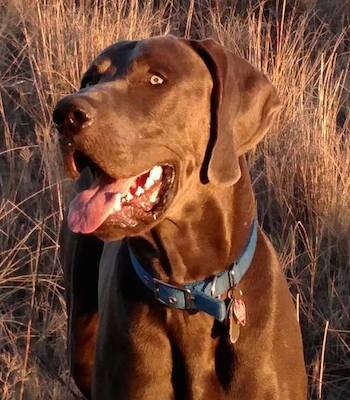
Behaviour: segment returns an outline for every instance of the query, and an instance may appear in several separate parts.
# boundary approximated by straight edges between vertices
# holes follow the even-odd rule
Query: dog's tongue
[[[127,193],[129,189],[135,181],[135,177],[132,178],[115,180],[107,182],[100,179],[94,182],[94,184],[88,189],[83,191],[76,195],[69,205],[68,218],[67,220],[69,228],[76,233],[80,232],[86,234],[95,231],[106,219],[109,215],[116,211],[116,202],[118,193],[122,194]]]

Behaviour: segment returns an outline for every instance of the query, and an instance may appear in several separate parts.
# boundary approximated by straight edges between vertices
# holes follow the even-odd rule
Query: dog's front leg
[[[94,400],[149,400],[153,399],[170,400],[174,399],[172,380],[172,349],[159,310],[137,301],[139,289],[129,285],[119,277],[131,270],[125,258],[125,254],[121,249],[120,264],[116,260],[119,256],[119,244],[114,242],[105,245],[100,265],[99,284],[99,308],[100,320],[96,344],[93,395]]]
[[[113,400],[152,400],[156,399],[167,400],[174,400],[174,395],[172,380],[172,355],[169,340],[164,330],[147,317],[136,322],[132,320],[129,326],[124,332],[110,320],[114,316],[109,316],[108,330],[103,330],[103,318],[101,322],[101,328],[98,337],[95,368],[94,399]]]

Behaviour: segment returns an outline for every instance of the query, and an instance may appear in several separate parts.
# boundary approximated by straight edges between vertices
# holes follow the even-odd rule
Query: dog
[[[247,62],[211,39],[196,41],[167,36],[135,41],[120,41],[105,49],[92,63],[82,78],[80,90],[61,99],[52,114],[59,135],[65,167],[70,177],[78,178],[77,193],[69,205],[63,236],[64,267],[68,314],[68,343],[72,373],[78,386],[87,398],[100,399],[146,400],[259,399],[301,400],[306,398],[306,378],[301,336],[292,299],[272,245],[257,223],[257,208],[244,155],[264,137],[281,106],[275,89],[266,77]]]

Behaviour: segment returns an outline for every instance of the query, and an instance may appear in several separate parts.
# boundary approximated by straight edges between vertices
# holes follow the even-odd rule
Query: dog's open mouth
[[[129,227],[134,227],[141,222],[145,223],[156,220],[166,206],[173,184],[175,174],[174,167],[168,164],[160,165],[156,165],[150,169],[138,175],[127,178],[119,179],[114,179],[90,162],[89,166],[93,171],[96,178],[92,185],[88,189],[84,190],[76,195],[69,205],[68,220],[68,226],[73,232],[88,233],[94,232],[98,228],[104,223],[109,223],[118,225],[122,228]]]

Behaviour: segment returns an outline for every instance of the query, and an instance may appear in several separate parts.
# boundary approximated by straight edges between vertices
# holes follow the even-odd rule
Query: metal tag
[[[232,299],[229,304],[228,306],[228,310],[227,321],[229,333],[229,339],[231,344],[235,344],[237,341],[239,337],[240,333],[240,325],[239,321],[235,318],[234,311],[234,300]]]
[[[234,298],[233,301],[233,311],[238,323],[245,327],[246,324],[246,309],[244,301],[240,298]]]

